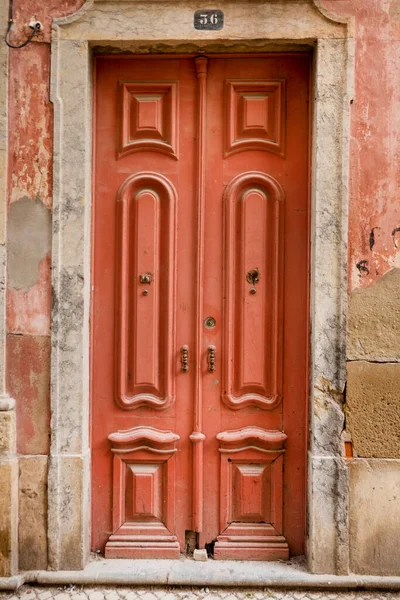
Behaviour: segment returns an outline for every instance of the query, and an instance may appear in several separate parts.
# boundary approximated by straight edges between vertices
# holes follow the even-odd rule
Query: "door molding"
[[[51,453],[49,471],[49,563],[52,570],[84,568],[89,555],[90,531],[90,354],[92,175],[93,53],[98,52],[162,53],[193,52],[261,52],[314,51],[312,129],[310,292],[310,433],[308,479],[308,563],[311,572],[348,573],[348,479],[341,439],[344,418],[340,403],[345,379],[345,337],[347,274],[347,228],[349,109],[353,86],[353,22],[327,11],[320,0],[310,0],[262,4],[255,22],[239,0],[228,2],[217,0],[215,7],[225,10],[225,28],[221,31],[198,31],[193,29],[193,12],[191,3],[131,0],[123,2],[89,0],[74,15],[54,20],[52,35],[51,98],[54,104],[54,173],[52,271],[53,285],[51,395]]]

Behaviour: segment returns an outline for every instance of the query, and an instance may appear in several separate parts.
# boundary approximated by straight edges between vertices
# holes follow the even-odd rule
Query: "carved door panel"
[[[94,229],[92,339],[92,547],[109,557],[178,558],[193,531],[199,547],[207,547],[217,559],[276,559],[304,553],[306,435],[308,219],[308,55],[288,56],[238,57],[100,58],[96,60]]]

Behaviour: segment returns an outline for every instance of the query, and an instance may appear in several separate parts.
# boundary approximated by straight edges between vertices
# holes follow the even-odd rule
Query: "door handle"
[[[181,355],[182,371],[184,372],[188,372],[189,368],[189,348],[186,344],[182,346]]]
[[[208,371],[211,372],[215,372],[215,360],[216,348],[213,344],[208,347]]]

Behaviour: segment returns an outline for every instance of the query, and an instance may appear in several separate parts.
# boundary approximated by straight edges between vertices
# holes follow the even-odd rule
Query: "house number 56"
[[[220,10],[199,10],[194,13],[194,25],[195,29],[202,30],[219,30],[223,28],[224,18],[223,12]]]
[[[210,20],[210,22],[211,24],[216,25],[218,22],[218,14],[214,13],[210,14],[212,15],[202,14],[200,16],[200,24],[203,25],[207,25]]]

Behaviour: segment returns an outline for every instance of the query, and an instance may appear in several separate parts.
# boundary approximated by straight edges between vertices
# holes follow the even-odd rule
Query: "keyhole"
[[[256,294],[256,284],[259,282],[260,278],[260,274],[258,268],[254,268],[256,269],[251,270],[247,273],[246,278],[247,282],[251,284],[252,286],[249,293],[253,295]]]

